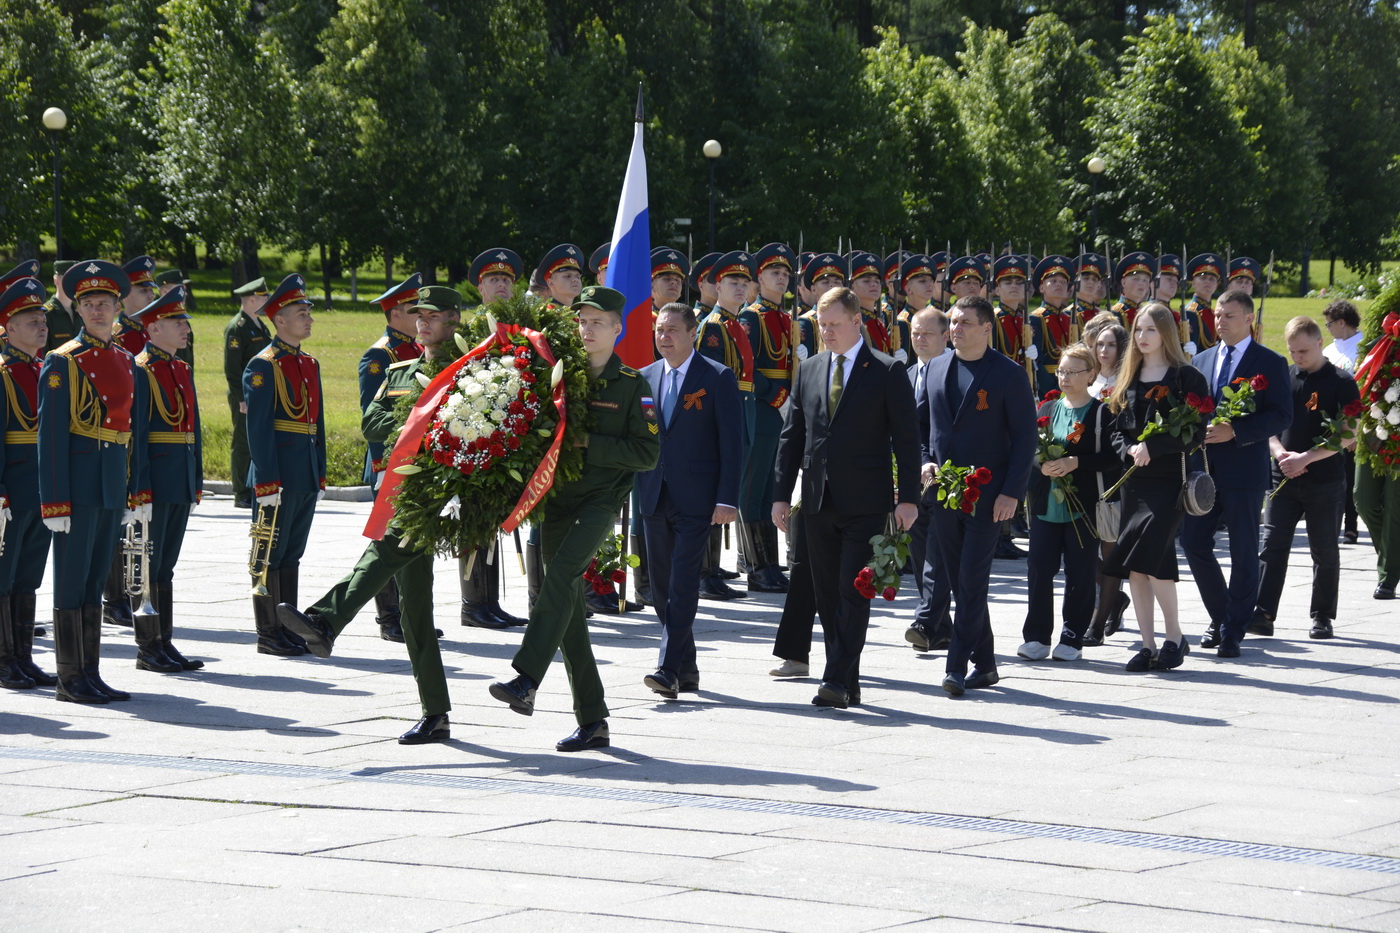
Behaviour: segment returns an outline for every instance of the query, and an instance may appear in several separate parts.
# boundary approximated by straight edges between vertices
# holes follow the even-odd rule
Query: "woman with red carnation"
[[[1118,540],[1103,566],[1103,573],[1128,579],[1143,647],[1126,665],[1131,672],[1176,668],[1189,650],[1179,626],[1176,586],[1179,576],[1175,541],[1184,513],[1180,500],[1182,491],[1182,457],[1199,442],[1199,430],[1185,430],[1179,438],[1166,431],[1153,433],[1146,441],[1140,440],[1145,427],[1159,415],[1165,421],[1189,393],[1210,398],[1206,378],[1189,364],[1176,337],[1175,319],[1166,305],[1154,301],[1139,310],[1117,384],[1107,403],[1116,418],[1111,439],[1123,462],[1135,468],[1122,487],[1122,509]],[[1154,604],[1161,608],[1165,640],[1159,653],[1155,635]]]
[[[1028,660],[1079,660],[1094,606],[1095,582],[1099,558],[1091,508],[1100,493],[1099,473],[1115,464],[1117,456],[1104,425],[1103,404],[1088,391],[1099,369],[1093,350],[1081,343],[1064,350],[1055,373],[1061,391],[1048,393],[1037,411],[1043,441],[1039,470],[1032,473],[1029,491],[1030,532],[1027,579],[1028,604],[1019,656]],[[1054,579],[1064,564],[1065,586],[1060,640],[1052,649]]]

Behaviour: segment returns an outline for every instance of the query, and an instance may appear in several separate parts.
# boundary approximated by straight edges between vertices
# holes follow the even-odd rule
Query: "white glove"
[[[8,523],[12,516],[11,510],[7,507],[0,509],[0,539],[3,539]]]
[[[382,485],[384,478],[384,471],[373,473],[371,486],[372,490],[377,492]]]
[[[1183,350],[1187,357],[1193,357],[1197,352],[1197,345],[1192,341],[1188,341],[1183,345]]]
[[[129,525],[136,521],[137,511],[129,508],[124,510],[122,515],[121,524],[125,525]]]
[[[150,522],[153,516],[153,505],[150,503],[144,503],[139,505],[133,510],[135,520],[141,522]]]
[[[1038,348],[1032,344],[1027,347],[1025,351],[1026,360],[1034,361],[1038,359]]]
[[[317,495],[317,502],[321,501],[325,498],[326,494],[326,490],[318,490]]]
[[[44,525],[53,533],[69,533],[71,526],[71,518],[68,516],[43,518]]]
[[[257,498],[256,503],[258,507],[271,507],[280,505],[281,495],[280,491],[275,493]]]

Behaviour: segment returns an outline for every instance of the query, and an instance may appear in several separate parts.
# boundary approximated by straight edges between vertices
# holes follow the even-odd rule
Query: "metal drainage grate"
[[[1039,838],[1268,861],[1400,875],[1400,859],[1379,856],[1234,841],[1013,820],[823,804],[817,804],[605,786],[583,786],[564,783],[371,769],[352,771],[306,765],[0,746],[0,758],[214,773],[436,787],[491,793],[507,793],[604,800],[672,806],[956,829],[1027,838]]]

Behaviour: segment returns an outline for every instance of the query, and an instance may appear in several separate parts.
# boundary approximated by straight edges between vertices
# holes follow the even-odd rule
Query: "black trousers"
[[[995,671],[996,665],[988,602],[990,574],[995,550],[1002,524],[945,508],[933,510],[933,525],[939,540],[939,556],[952,589],[955,604],[952,639],[946,661],[946,672],[965,676],[970,660],[979,671]],[[981,506],[990,514],[991,502]]]
[[[655,610],[663,628],[658,666],[684,680],[694,679],[698,672],[693,626],[699,600],[699,573],[702,556],[708,544],[712,515],[698,516],[679,511],[668,490],[663,486],[656,512],[644,517],[650,580]]]
[[[1340,571],[1338,540],[1346,494],[1346,480],[1320,483],[1310,481],[1305,475],[1284,484],[1265,507],[1260,549],[1260,569],[1261,577],[1257,608],[1271,619],[1276,617],[1288,567],[1288,561],[1297,525],[1304,520],[1313,565],[1313,582],[1310,609],[1311,619],[1332,621],[1336,617]]]
[[[773,654],[780,659],[809,663],[817,607],[805,532],[805,511],[799,508],[791,515],[788,536],[792,551],[789,566],[789,588],[785,596],[783,608],[775,638]]]
[[[935,490],[931,486],[929,491],[924,494],[916,521],[910,530],[910,549],[916,584],[920,597],[920,602],[915,614],[915,623],[928,634],[943,633],[951,636],[952,627],[951,610],[952,589],[939,556],[939,543],[932,520],[932,510],[944,508],[937,500]]]
[[[1050,645],[1054,626],[1053,598],[1054,580],[1064,563],[1065,588],[1062,618],[1064,625],[1060,641],[1076,648],[1082,647],[1082,640],[1093,615],[1099,557],[1098,542],[1082,517],[1071,523],[1050,522],[1031,515],[1028,560],[1028,607],[1023,629],[1023,641]]]
[[[827,508],[803,515],[814,592],[826,648],[826,665],[821,680],[845,686],[849,690],[858,689],[859,661],[866,639],[871,603],[855,589],[854,580],[874,555],[870,539],[883,531],[889,513],[847,514]]]

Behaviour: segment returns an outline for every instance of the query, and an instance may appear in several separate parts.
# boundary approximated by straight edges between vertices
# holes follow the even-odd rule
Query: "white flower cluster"
[[[1373,432],[1379,440],[1386,441],[1400,424],[1400,381],[1390,385],[1383,395],[1380,400],[1373,402],[1369,411],[1369,416],[1376,424]]]
[[[439,417],[446,429],[456,437],[468,443],[484,437],[489,437],[503,425],[509,414],[508,410],[511,403],[519,398],[524,385],[512,356],[488,356],[467,363],[456,380],[457,389],[444,401]]]

